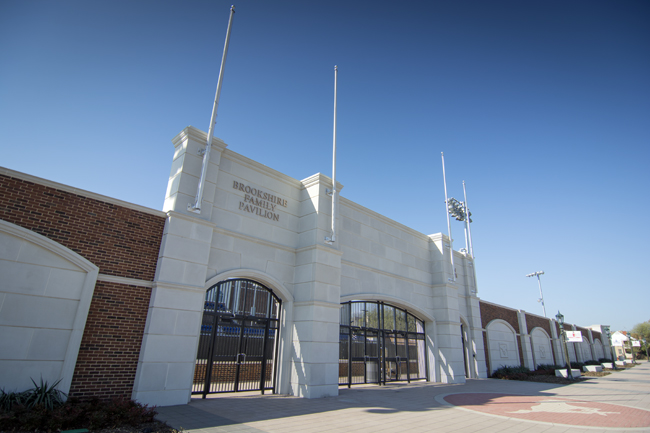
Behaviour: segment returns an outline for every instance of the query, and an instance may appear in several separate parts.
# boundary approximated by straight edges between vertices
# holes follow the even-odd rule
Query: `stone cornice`
[[[6,168],[0,166],[0,174],[52,188],[73,194],[103,202],[116,205],[122,207],[149,214],[162,217],[166,216],[165,212],[146,207],[117,199],[88,191],[48,180]]]
[[[185,220],[189,222],[200,224],[214,229],[216,227],[215,223],[208,220],[203,219],[198,216],[194,214],[188,214],[176,211],[168,211],[166,215],[170,218],[176,218]]]
[[[297,180],[267,166],[228,149],[227,149],[222,153],[222,158],[228,159],[241,165],[249,168],[255,171],[263,173],[268,176],[286,184],[294,188],[300,188],[300,181]]]
[[[300,181],[302,185],[305,189],[317,184],[322,183],[326,187],[331,188],[333,183],[331,178],[321,173],[317,173],[304,179]],[[341,183],[337,181],[337,191],[340,192],[344,187]],[[340,195],[338,199],[341,199]]]
[[[192,139],[198,142],[207,144],[207,133],[196,128],[192,126],[189,126],[184,129],[172,139],[172,144],[176,147],[186,139]],[[217,137],[213,137],[212,147],[221,152],[222,152],[226,149],[227,145],[224,141]]]
[[[346,206],[366,215],[389,225],[399,230],[407,233],[424,241],[430,242],[431,240],[430,236],[424,234],[393,220],[367,208],[357,203],[343,197],[339,198],[341,206]]]
[[[99,274],[96,280],[100,281],[120,284],[127,285],[135,286],[153,288],[153,282],[151,281],[141,280],[130,278],[109,275],[103,274]]]
[[[318,244],[315,244],[307,246],[296,249],[295,250],[296,253],[300,253],[314,249],[316,249],[324,251],[335,254],[341,256],[344,254],[342,251],[324,245]]]
[[[206,288],[202,286],[187,285],[183,285],[164,281],[153,281],[153,289],[158,287],[163,288],[167,288],[177,290],[183,290],[193,292],[201,292],[205,293]]]

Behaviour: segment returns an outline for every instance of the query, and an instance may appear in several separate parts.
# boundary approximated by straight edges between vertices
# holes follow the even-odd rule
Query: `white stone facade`
[[[330,234],[332,200],[325,190],[332,187],[331,179],[321,174],[298,181],[232,151],[217,138],[213,142],[200,214],[189,211],[187,205],[194,202],[201,170],[201,150],[205,148],[206,134],[189,126],[173,140],[175,151],[164,210],[168,215],[134,389],[134,398],[145,403],[160,405],[183,404],[189,401],[204,297],[208,288],[228,278],[250,278],[268,287],[282,300],[276,390],[281,393],[311,398],[338,395],[339,358],[339,312],[341,303],[350,300],[380,300],[406,309],[425,322],[428,380],[455,383],[464,382],[466,377],[485,377],[486,373],[479,306],[471,258],[455,251],[456,280],[452,281],[449,241],[444,234],[424,235],[341,197],[339,205],[337,242],[330,246],[323,241]]]

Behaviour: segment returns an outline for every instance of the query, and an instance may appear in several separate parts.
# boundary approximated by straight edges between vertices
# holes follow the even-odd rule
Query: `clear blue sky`
[[[462,180],[467,182],[479,283],[479,296],[486,300],[540,314],[537,281],[524,275],[543,270],[542,284],[549,316],[561,310],[567,321],[582,325],[602,323],[624,330],[650,318],[649,264],[650,95],[650,2],[644,1],[325,1],[248,1],[237,4],[215,135],[225,140],[229,148],[300,180],[318,172],[331,175],[333,67],[339,65],[337,179],[345,186],[341,195],[423,233],[447,232],[440,155],[444,150],[450,195],[462,200]],[[207,131],[231,2],[220,1],[76,1],[0,0],[0,165],[37,176],[158,209],[162,207],[173,151],[170,140],[188,124]],[[456,250],[465,245],[461,223],[452,223]]]

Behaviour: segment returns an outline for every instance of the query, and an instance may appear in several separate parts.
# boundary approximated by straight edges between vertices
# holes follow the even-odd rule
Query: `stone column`
[[[196,217],[169,211],[164,233],[147,318],[134,386],[133,399],[146,404],[163,406],[189,403],[191,395],[191,387],[205,294],[205,282],[210,246],[213,230],[213,224]]]
[[[465,383],[464,365],[459,307],[458,284],[453,281],[450,261],[451,247],[447,236],[440,234],[429,236],[432,240],[431,247],[431,256],[433,283],[432,311],[436,321],[436,338],[438,345],[435,354],[437,358],[438,369],[437,374],[441,382],[450,383]]]
[[[201,172],[203,158],[202,153],[206,149],[207,133],[190,126],[179,133],[172,141],[175,148],[166,195],[163,208],[165,212],[171,210],[182,213],[197,215],[200,219],[210,220],[212,211],[221,156],[227,145],[215,136],[213,140],[210,155],[210,159],[204,187],[203,199],[200,214],[195,214],[187,210],[188,204],[194,204]]]
[[[577,362],[581,362],[582,363],[585,361],[582,349],[582,343],[578,343],[577,347],[576,348],[576,343],[569,343],[570,349],[570,350],[574,350]],[[571,325],[571,330],[573,331],[577,331],[576,327],[575,325]],[[586,339],[586,336],[582,337]]]
[[[523,366],[531,370],[535,370],[535,364],[532,345],[531,342],[531,338],[528,332],[527,328],[526,315],[524,310],[518,310],[517,313],[519,328],[520,342],[522,350],[523,358],[524,365]]]
[[[189,403],[205,294],[205,286],[212,238],[215,225],[210,221],[215,193],[221,155],[226,146],[221,140],[215,139],[212,146],[200,214],[189,211],[188,204],[194,204],[201,171],[202,159],[201,151],[206,148],[207,134],[193,127],[187,127],[172,140],[175,150],[164,205],[164,209],[168,214],[161,245],[134,385],[133,398],[149,405],[170,405]]]
[[[293,343],[291,377],[291,388],[294,395],[302,397],[314,398],[338,395],[340,303],[341,289],[341,253],[336,242],[332,245],[326,245],[324,241],[326,236],[330,236],[331,216],[331,197],[326,194],[326,188],[331,188],[331,179],[319,174],[302,181],[305,188],[301,196],[301,232],[296,253],[296,262],[294,282],[293,328]],[[342,190],[342,185],[338,184],[338,191]]]
[[[561,338],[558,334],[557,326],[555,320],[549,319],[552,336],[552,343],[555,356],[555,364],[561,366],[566,365],[566,362],[564,353],[564,349]]]

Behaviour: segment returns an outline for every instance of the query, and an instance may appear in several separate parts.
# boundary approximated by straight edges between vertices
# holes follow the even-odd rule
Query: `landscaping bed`
[[[155,407],[150,407],[125,398],[117,398],[110,400],[66,398],[65,394],[55,388],[58,383],[51,385],[41,380],[40,385],[34,384],[34,388],[20,392],[10,392],[0,389],[0,432],[57,432],[81,429],[92,432],[107,433],[176,433],[177,431],[166,424],[154,419],[156,414]]]
[[[603,377],[617,371],[621,371],[627,368],[632,368],[635,364],[630,364],[616,370],[610,369],[606,369],[600,372],[582,372],[580,377],[573,379],[555,376],[555,370],[560,369],[565,370],[566,366],[550,365],[539,365],[537,369],[532,371],[524,367],[510,367],[504,366],[494,371],[491,377],[504,380],[516,380],[566,385],[587,380],[592,377]],[[581,370],[584,365],[599,365],[601,361],[589,361],[586,363],[572,363],[572,368]]]

